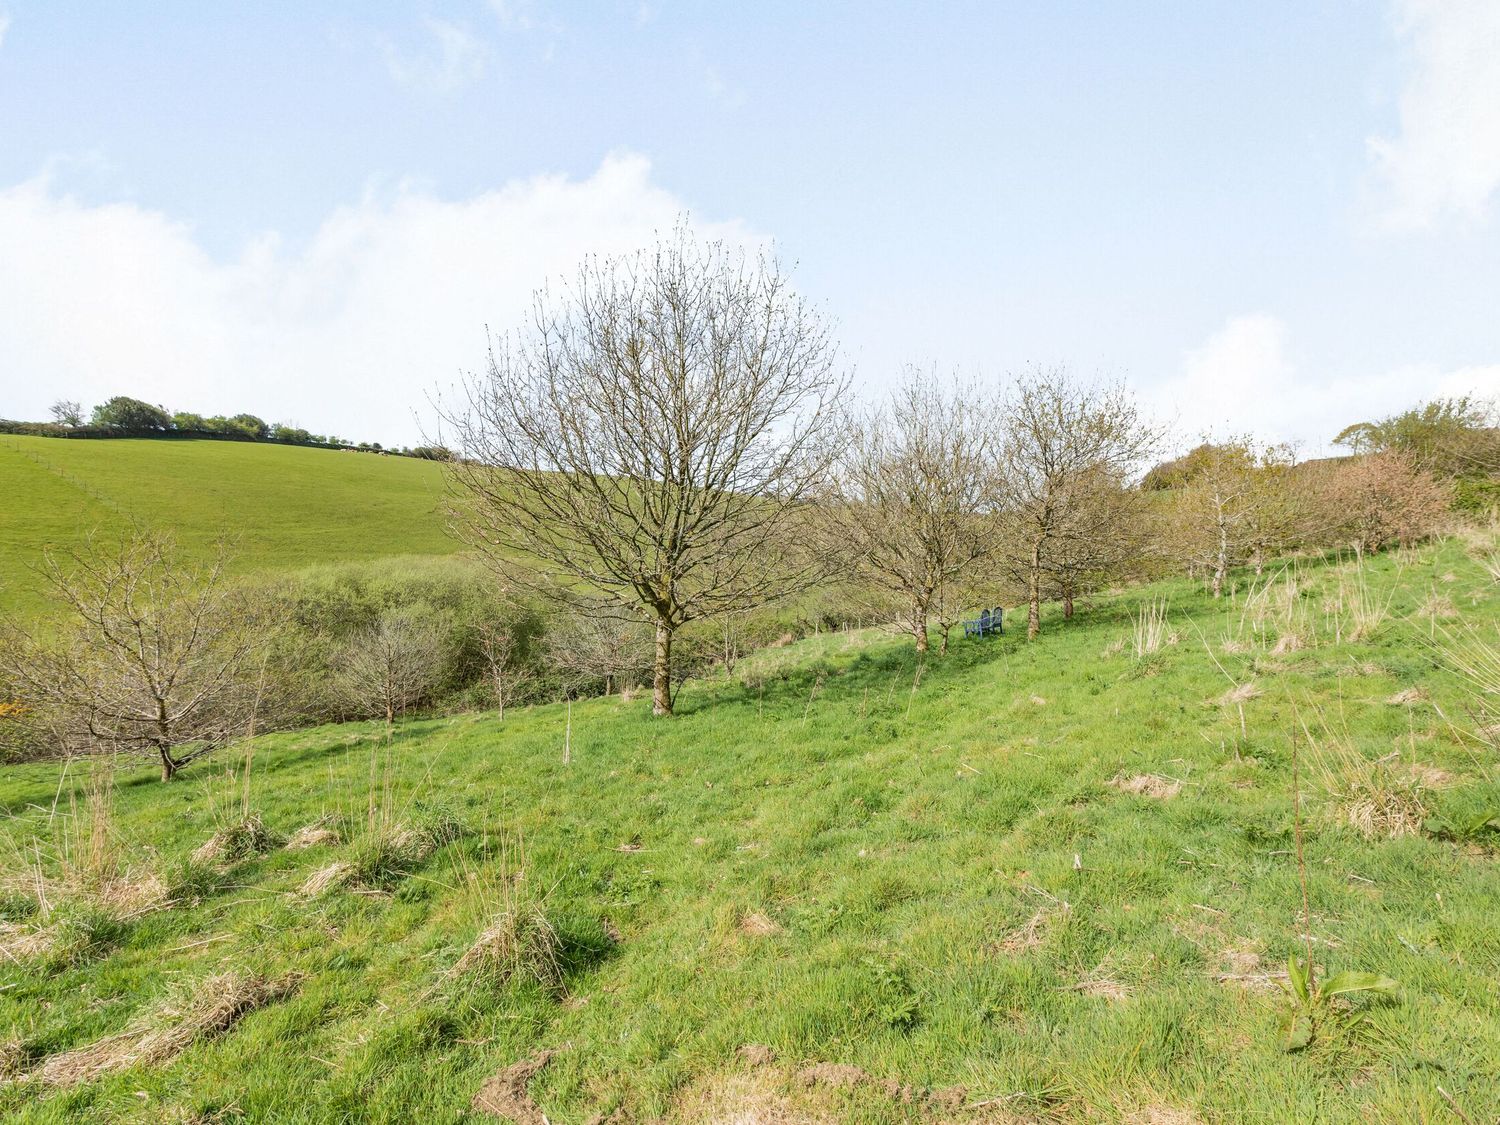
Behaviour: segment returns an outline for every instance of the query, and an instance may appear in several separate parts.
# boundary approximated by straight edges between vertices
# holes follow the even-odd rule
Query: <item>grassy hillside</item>
[[[688,687],[677,719],[652,721],[645,699],[575,703],[570,714],[559,706],[412,724],[332,727],[258,738],[248,784],[227,756],[164,788],[146,768],[120,768],[111,828],[121,873],[87,876],[91,817],[78,768],[19,767],[0,777],[10,882],[0,982],[0,1066],[54,1077],[0,1087],[0,1111],[16,1121],[479,1121],[469,1102],[494,1072],[551,1050],[546,1066],[512,1072],[493,1095],[525,1121],[529,1096],[550,1121],[899,1122],[903,1121],[1458,1122],[1440,1088],[1476,1122],[1500,1115],[1500,888],[1493,837],[1453,841],[1421,829],[1422,816],[1463,824],[1500,805],[1492,751],[1464,735],[1471,698],[1428,643],[1440,626],[1500,622],[1498,588],[1457,542],[1352,568],[1319,567],[1217,605],[1183,582],[1129,594],[1047,628],[1040,640],[963,641],[918,674],[908,646],[881,636],[826,637],[757,655],[732,680]],[[1309,1048],[1283,1052],[1281,972],[1301,942],[1302,893],[1293,827],[1293,733],[1308,726],[1300,751],[1311,940],[1318,971],[1368,970],[1400,981],[1397,997],[1329,1007]],[[245,798],[276,839],[193,864],[187,855],[242,814]],[[1154,597],[1169,600],[1164,646],[1135,655],[1134,615]],[[278,842],[314,823],[338,835],[299,849]],[[69,1085],[102,1060],[124,1066]],[[52,915],[36,906],[37,869]]]
[[[26,569],[48,545],[70,544],[97,527],[117,527],[131,521],[171,531],[189,548],[207,548],[224,530],[235,532],[237,566],[242,572],[393,555],[451,553],[458,545],[445,534],[440,509],[443,485],[440,466],[434,462],[372,454],[211,440],[70,440],[0,435],[0,495],[7,497],[5,517],[0,523],[0,605],[29,613],[40,608],[36,583]]]

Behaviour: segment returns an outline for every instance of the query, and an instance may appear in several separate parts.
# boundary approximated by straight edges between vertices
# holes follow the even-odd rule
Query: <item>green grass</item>
[[[0,1030],[32,1061],[121,1031],[180,988],[219,973],[302,974],[295,992],[163,1065],[138,1067],[68,1090],[0,1086],[0,1113],[21,1122],[191,1120],[198,1114],[297,1122],[478,1120],[467,1104],[488,1074],[547,1047],[558,1052],[530,1087],[549,1120],[715,1119],[713,1107],[793,1103],[812,1120],[880,1123],[929,1119],[869,1084],[850,1091],[803,1087],[798,1068],[832,1061],[911,1086],[966,1086],[969,1101],[1007,1100],[943,1119],[1255,1122],[1454,1122],[1439,1085],[1477,1122],[1500,1115],[1500,876],[1493,847],[1420,835],[1365,839],[1304,771],[1307,875],[1319,969],[1377,971],[1401,981],[1402,993],[1292,1055],[1278,1047],[1286,1001],[1274,988],[1219,981],[1219,973],[1273,974],[1299,946],[1301,902],[1292,817],[1292,732],[1328,724],[1366,756],[1447,770],[1452,783],[1421,794],[1432,815],[1455,819],[1500,802],[1491,753],[1459,737],[1468,698],[1427,642],[1434,625],[1418,612],[1436,590],[1483,629],[1500,621],[1496,584],[1453,543],[1365,564],[1370,588],[1390,597],[1389,618],[1359,643],[1330,643],[1321,606],[1339,578],[1333,567],[1309,568],[1298,612],[1319,643],[1292,653],[1225,652],[1224,635],[1243,630],[1244,598],[1218,606],[1184,582],[1110,598],[1068,623],[1049,615],[1041,640],[959,641],[917,679],[909,644],[873,635],[827,636],[747,659],[735,680],[689,686],[675,720],[652,720],[647,699],[574,704],[571,764],[562,763],[562,707],[405,723],[388,742],[379,725],[330,726],[257,740],[251,804],[281,837],[323,816],[356,832],[370,812],[423,825],[436,851],[312,900],[296,893],[312,872],[337,860],[371,864],[374,840],[251,855],[220,871],[178,872],[180,904],[128,920],[66,963],[0,963]],[[132,864],[168,870],[211,835],[238,790],[227,756],[163,787],[145,767],[120,774],[116,827]],[[561,986],[524,974],[484,985],[451,977],[505,887],[520,887],[557,935]],[[15,876],[60,792],[57,767],[25,766],[0,777]],[[1138,660],[1127,642],[1139,606],[1165,596],[1176,642]],[[1147,773],[1182,785],[1170,800],[1130,794],[1110,782]],[[1200,633],[1231,678],[1262,689],[1238,711]],[[743,1043],[773,1047],[777,1064],[753,1072],[735,1053]],[[1407,705],[1386,700],[1414,686],[1427,698]]]
[[[442,467],[435,462],[374,454],[212,440],[71,440],[0,435],[0,494],[6,497],[5,519],[0,520],[0,607],[30,615],[43,609],[40,587],[27,567],[38,562],[45,548],[71,546],[96,529],[121,528],[131,523],[173,531],[187,551],[206,552],[221,534],[232,533],[237,572],[306,567],[310,563],[452,553],[460,546],[444,532]]]

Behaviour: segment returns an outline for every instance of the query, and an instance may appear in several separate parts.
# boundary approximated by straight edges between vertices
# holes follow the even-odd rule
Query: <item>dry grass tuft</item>
[[[1426,618],[1433,622],[1440,620],[1451,620],[1459,617],[1459,612],[1450,595],[1433,592],[1425,600],[1417,612],[1419,616]]]
[[[1104,999],[1112,1003],[1124,1001],[1132,996],[1133,990],[1127,985],[1109,975],[1102,964],[1083,979],[1068,987],[1072,991],[1076,991],[1092,998]]]
[[[338,832],[327,825],[326,821],[320,820],[299,829],[290,837],[284,846],[286,850],[305,850],[320,846],[336,846],[343,841]]]
[[[1304,725],[1311,771],[1326,793],[1335,803],[1340,818],[1368,839],[1418,835],[1428,814],[1421,796],[1425,786],[1395,754],[1374,760],[1363,754],[1346,735],[1341,735],[1326,727],[1317,735]]]
[[[251,814],[240,821],[226,825],[218,830],[192,853],[194,863],[207,864],[230,863],[272,850],[281,842],[266,828],[258,814]]]
[[[1234,706],[1258,697],[1264,693],[1254,681],[1248,681],[1233,688],[1220,697],[1218,702],[1222,706]]]
[[[338,861],[316,871],[305,881],[299,890],[300,894],[306,897],[318,897],[332,890],[340,888],[354,881],[358,871],[352,863]]]
[[[556,988],[562,981],[561,941],[545,913],[536,905],[517,896],[506,908],[496,915],[449,972],[450,977],[465,977],[496,986],[515,980],[533,981],[545,988]]]
[[[739,920],[738,927],[741,933],[753,937],[764,937],[776,935],[782,932],[782,927],[772,919],[763,913],[754,912],[742,916]]]
[[[1344,809],[1349,823],[1368,839],[1401,837],[1419,835],[1426,817],[1426,809],[1419,796],[1419,786],[1404,788],[1393,784],[1372,789],[1347,801]]]
[[[249,1012],[289,995],[299,980],[294,974],[271,980],[257,975],[229,972],[200,981],[195,990],[159,1007],[148,1019],[127,1030],[84,1047],[48,1057],[29,1076],[53,1087],[69,1087],[94,1080],[104,1074],[138,1065],[160,1065],[172,1060],[198,1040],[223,1034]]]
[[[1409,705],[1424,701],[1427,697],[1425,692],[1419,688],[1413,687],[1398,692],[1386,698],[1385,702],[1390,705]]]
[[[1131,639],[1133,652],[1138,659],[1155,653],[1171,642],[1167,621],[1167,604],[1165,600],[1152,600],[1141,607],[1135,619]]]
[[[797,1105],[778,1088],[775,1079],[769,1074],[739,1074],[717,1076],[695,1084],[678,1095],[669,1122],[697,1125],[838,1125],[839,1117],[812,1107]]]
[[[1043,943],[1046,931],[1052,919],[1053,911],[1044,909],[1036,912],[1027,922],[1006,934],[1002,939],[991,946],[994,951],[1010,955],[1025,953],[1040,947]]]
[[[1279,656],[1297,652],[1309,647],[1309,643],[1302,633],[1288,631],[1280,635],[1270,650],[1272,655]]]
[[[1179,780],[1168,778],[1153,774],[1141,774],[1128,777],[1118,776],[1109,783],[1122,792],[1164,800],[1173,798],[1181,791],[1183,783]]]
[[[19,1077],[24,1071],[29,1059],[29,1054],[24,1040],[14,1037],[0,1041],[0,1082]]]
[[[0,958],[13,962],[20,962],[46,956],[52,951],[56,938],[55,931],[46,927],[36,927],[0,921]]]

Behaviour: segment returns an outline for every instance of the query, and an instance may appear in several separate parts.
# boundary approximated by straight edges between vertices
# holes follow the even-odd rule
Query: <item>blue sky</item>
[[[1066,363],[1082,375],[1124,378],[1188,440],[1208,426],[1297,441],[1312,455],[1344,424],[1444,392],[1500,393],[1500,7],[1494,0],[898,4],[523,3],[118,5],[0,0],[0,416],[41,417],[52,400],[129,393],[200,412],[245,410],[351,436],[403,443],[419,437],[428,391],[482,360],[485,328],[516,323],[532,288],[568,272],[581,254],[640,246],[685,210],[706,234],[775,243],[804,291],[826,308],[869,396],[913,361],[998,379],[1028,363]]]

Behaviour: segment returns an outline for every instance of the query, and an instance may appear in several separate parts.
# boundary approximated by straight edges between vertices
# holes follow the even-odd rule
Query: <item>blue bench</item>
[[[992,609],[983,609],[976,619],[963,621],[964,633],[965,637],[983,637],[989,635],[1003,633],[1003,610],[999,606]]]

